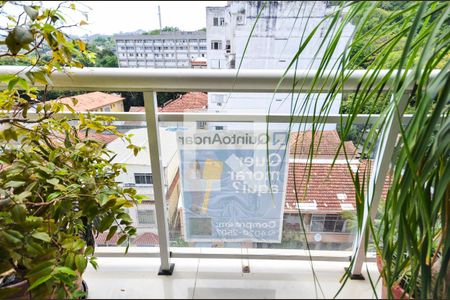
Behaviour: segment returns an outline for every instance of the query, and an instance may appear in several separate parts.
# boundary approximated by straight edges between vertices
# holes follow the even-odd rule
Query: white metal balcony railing
[[[287,73],[279,85],[279,81],[285,70],[241,70],[236,80],[236,70],[152,69],[130,69],[86,68],[84,69],[71,69],[64,72],[54,72],[51,77],[53,90],[112,91],[127,91],[144,92],[145,113],[122,113],[104,112],[91,114],[113,116],[119,121],[147,121],[148,145],[158,145],[151,148],[150,155],[153,177],[153,182],[159,239],[159,253],[142,248],[131,250],[127,256],[138,257],[160,256],[161,262],[160,274],[167,275],[172,273],[173,266],[170,262],[171,257],[188,258],[186,257],[221,258],[273,259],[283,259],[306,260],[310,258],[306,251],[291,251],[278,249],[281,253],[268,252],[262,254],[254,249],[247,249],[247,253],[219,250],[195,252],[169,248],[168,230],[165,193],[163,193],[164,175],[161,163],[161,147],[158,128],[160,121],[168,122],[195,121],[226,122],[245,122],[296,123],[302,122],[307,123],[313,121],[313,116],[297,116],[292,119],[290,115],[278,115],[206,113],[158,113],[156,92],[167,91],[242,92],[292,92],[293,82],[302,82],[301,87],[296,87],[295,92],[310,92],[315,72],[307,70]],[[396,120],[395,113],[391,117],[383,129],[368,191],[366,207],[371,209],[364,217],[364,223],[370,217],[374,219],[395,144],[395,138],[399,131],[400,120]],[[356,260],[352,268],[352,275],[358,277],[361,273],[363,261],[374,259],[366,258],[363,246],[364,236],[356,236],[353,254]],[[365,71],[352,71],[343,88],[343,92],[354,92],[364,78]],[[323,255],[322,250],[319,255],[313,255],[312,260],[339,261],[348,261],[350,257],[338,253]],[[28,68],[12,66],[1,66],[0,75],[25,72]],[[330,90],[330,84],[327,80],[329,74],[325,74],[313,85],[320,88],[321,93]],[[356,124],[373,123],[377,121],[378,115],[359,115],[354,122]],[[335,124],[347,119],[348,115],[329,115],[323,117],[322,122]],[[120,256],[124,254],[117,249],[107,247],[96,255],[103,256]],[[379,72],[376,76],[381,79],[387,72]],[[412,116],[404,116],[401,122],[407,122]],[[400,105],[406,106],[406,96]],[[385,90],[389,87],[390,82],[386,81]],[[61,115],[72,115],[69,113],[61,113]],[[412,91],[412,86],[406,90]],[[432,78],[437,73],[432,73]],[[396,77],[394,72],[391,76]]]

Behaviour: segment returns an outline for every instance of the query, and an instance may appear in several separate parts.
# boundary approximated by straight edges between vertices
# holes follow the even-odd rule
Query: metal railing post
[[[353,254],[354,260],[351,271],[351,279],[365,279],[362,275],[362,266],[366,258],[365,240],[368,233],[368,217],[372,221],[375,219],[383,191],[387,175],[389,170],[397,139],[400,130],[401,122],[395,109],[392,109],[389,113],[388,119],[382,132],[380,141],[378,146],[370,181],[365,199],[366,200],[364,212],[362,230],[360,234],[356,236],[357,241],[355,245]],[[398,103],[398,111],[404,111],[408,102],[408,95],[404,95]]]
[[[161,158],[161,149],[158,119],[156,114],[157,108],[157,97],[156,92],[144,92],[144,101],[146,117],[148,138],[148,147],[150,154],[151,166],[153,177],[153,184],[157,222],[159,242],[161,265],[158,275],[170,275],[173,273],[174,265],[170,263],[169,236],[168,227],[166,205],[164,186],[164,176],[165,176]]]

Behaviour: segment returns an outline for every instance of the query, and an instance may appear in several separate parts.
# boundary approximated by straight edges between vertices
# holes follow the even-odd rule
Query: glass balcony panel
[[[341,142],[339,127],[333,124],[326,125],[319,144],[320,132],[316,133],[314,148],[316,154],[310,162],[308,158],[308,152],[312,143],[312,133],[309,125],[295,126],[289,131],[286,124],[266,124],[263,117],[252,123],[190,121],[195,116],[187,116],[183,122],[161,122],[161,129],[175,133],[177,141],[177,153],[179,157],[178,200],[174,197],[168,200],[169,212],[170,246],[177,247],[272,249],[303,249],[341,251],[351,251],[355,237],[356,223],[356,199],[352,179],[358,170],[361,180],[368,161],[360,159],[356,141],[347,140],[341,145],[346,149],[337,151]],[[239,146],[228,144],[207,148],[201,143],[210,142],[209,138],[221,138],[223,143],[227,141],[224,137],[251,136],[266,133],[267,127],[271,136],[282,135],[289,138],[289,143],[279,149],[280,157],[286,165],[279,175],[276,171],[281,166],[273,167],[268,177],[267,150],[266,146],[244,150]],[[183,145],[180,141],[188,141],[190,137],[202,138],[198,145]],[[233,155],[240,162],[242,170],[233,170],[231,159]],[[249,181],[261,179],[259,187],[255,188]],[[163,153],[171,147],[161,143]],[[270,188],[271,183],[273,190],[271,195]],[[336,152],[337,156],[332,166]]]

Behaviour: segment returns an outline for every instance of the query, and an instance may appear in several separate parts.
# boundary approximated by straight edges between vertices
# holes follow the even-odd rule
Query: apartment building
[[[334,8],[326,1],[269,1],[265,3],[258,1],[229,1],[225,7],[206,7],[207,48],[208,69],[237,69],[241,63],[240,69],[261,69],[268,70],[273,69],[286,70],[304,40],[313,30],[316,26],[320,25],[312,39],[298,57],[297,69],[316,69],[323,56],[322,52],[316,53],[329,25],[329,21],[324,21],[325,16]],[[291,114],[294,107],[293,102],[297,101],[297,114],[302,104],[306,103],[305,107],[310,107],[305,112],[310,114],[318,112],[324,102],[325,95],[316,94],[309,98],[302,94],[276,93],[230,93],[225,91],[221,93],[216,92],[208,94],[208,104],[209,110],[214,111],[244,113],[248,111],[265,114]],[[337,50],[330,59],[332,64],[339,61],[339,54],[344,51],[352,33],[354,26],[347,26],[344,30],[344,38],[338,41]],[[225,124],[211,123],[209,128],[224,130],[235,128],[239,124]],[[331,107],[331,113],[338,113],[341,98],[337,97]]]
[[[178,32],[163,32],[158,35],[115,35],[116,51],[118,57],[119,67],[124,68],[185,68],[198,67],[198,62],[203,60],[207,57],[206,32],[202,31],[180,31]]]

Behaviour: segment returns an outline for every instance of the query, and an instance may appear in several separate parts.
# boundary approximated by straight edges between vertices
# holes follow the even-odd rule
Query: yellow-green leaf
[[[57,185],[59,183],[59,179],[55,178],[51,178],[53,179],[47,179],[47,182],[53,185]]]
[[[43,232],[36,232],[32,234],[32,238],[33,237],[40,240],[47,242],[50,242],[51,241],[50,237],[47,233]]]
[[[28,289],[28,291],[29,291],[44,283],[53,277],[51,276],[53,275],[49,275],[42,277],[35,281]]]
[[[75,263],[78,270],[81,274],[83,273],[86,268],[87,264],[87,260],[84,255],[80,254],[77,254],[75,258]]]

